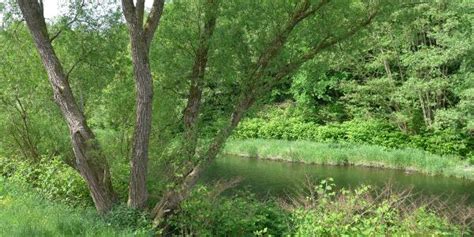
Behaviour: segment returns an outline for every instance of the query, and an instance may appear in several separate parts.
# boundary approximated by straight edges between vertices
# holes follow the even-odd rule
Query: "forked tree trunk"
[[[134,132],[132,152],[132,157],[130,162],[131,170],[130,174],[129,195],[128,203],[129,207],[141,209],[145,207],[148,196],[146,184],[148,168],[148,151],[152,120],[153,82],[149,62],[149,51],[152,39],[162,14],[164,4],[164,0],[154,0],[153,5],[145,25],[143,25],[144,13],[144,0],[137,0],[135,5],[132,0],[122,0],[122,5],[123,13],[127,22],[130,38],[134,77],[136,88],[136,122]]]
[[[69,129],[75,158],[75,166],[85,180],[88,186],[97,210],[100,214],[109,211],[115,199],[115,195],[113,191],[109,169],[106,158],[103,155],[93,133],[87,124],[84,116],[77,104],[68,82],[62,66],[54,51],[49,38],[46,25],[43,14],[43,4],[35,0],[18,0],[20,8],[37,48],[44,66],[47,72],[49,81],[53,90],[54,99],[60,109]]]

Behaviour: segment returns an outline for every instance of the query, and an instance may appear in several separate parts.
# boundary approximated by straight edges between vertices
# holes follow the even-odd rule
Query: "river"
[[[415,172],[407,172],[399,170],[374,168],[347,166],[330,166],[283,162],[245,158],[233,156],[221,156],[205,171],[201,179],[202,182],[211,183],[220,179],[228,179],[238,177],[244,178],[233,190],[237,190],[245,188],[261,197],[278,197],[291,193],[303,184],[309,179],[316,183],[320,180],[332,177],[337,187],[353,188],[362,185],[370,185],[376,187],[382,187],[389,183],[396,189],[412,189],[413,192],[419,195],[428,196],[433,195],[456,202],[461,199],[465,199],[468,205],[474,205],[474,181],[442,176],[430,176]]]

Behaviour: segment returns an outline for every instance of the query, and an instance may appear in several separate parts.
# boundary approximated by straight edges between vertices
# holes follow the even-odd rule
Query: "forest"
[[[120,0],[55,0],[0,0],[0,236],[446,236],[470,236],[474,234],[474,29],[474,2],[470,0],[258,0]],[[57,15],[46,15],[53,9]]]

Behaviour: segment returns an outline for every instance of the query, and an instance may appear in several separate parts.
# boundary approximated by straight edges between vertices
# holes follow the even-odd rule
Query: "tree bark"
[[[143,208],[147,199],[146,179],[147,175],[148,151],[150,133],[151,129],[152,115],[153,83],[149,63],[148,54],[144,44],[142,32],[136,29],[130,28],[131,47],[134,76],[136,88],[136,118],[132,148],[131,171],[128,203],[130,207],[137,208]]]
[[[232,132],[237,126],[243,117],[245,113],[255,101],[252,93],[251,93],[244,96],[237,105],[232,113],[231,118],[227,126],[220,130],[207,150],[200,163],[190,170],[184,179],[181,185],[176,189],[167,191],[159,202],[155,206],[151,213],[152,214],[154,226],[162,225],[168,216],[174,212],[179,206],[183,200],[185,200],[196,183],[201,173],[209,163],[215,159],[227,139],[228,139]]]
[[[136,120],[133,139],[130,178],[129,194],[128,203],[129,207],[141,209],[145,207],[148,196],[146,184],[148,168],[148,151],[152,119],[153,83],[149,62],[149,51],[153,35],[158,25],[163,10],[164,0],[155,0],[148,18],[144,26],[143,24],[144,12],[144,0],[137,0],[135,6],[132,0],[122,0],[122,5],[123,13],[127,22],[130,38],[134,77],[136,88]]]
[[[49,81],[53,90],[54,99],[59,107],[68,126],[71,138],[75,159],[75,165],[86,182],[88,186],[97,210],[100,214],[109,211],[115,199],[115,195],[113,191],[109,169],[106,158],[103,155],[93,133],[87,124],[84,116],[78,106],[60,62],[55,53],[48,35],[47,28],[43,14],[43,7],[42,2],[27,0],[17,0],[20,8],[37,48],[44,66],[47,72]]]
[[[426,127],[431,127],[432,123],[431,114],[431,110],[428,99],[429,99],[427,93],[425,93],[426,97],[424,97],[422,92],[421,91],[418,93],[419,97],[420,106],[422,110],[423,117]]]

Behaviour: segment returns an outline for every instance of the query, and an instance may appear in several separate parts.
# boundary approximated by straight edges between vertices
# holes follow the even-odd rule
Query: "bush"
[[[29,161],[25,161],[14,159],[9,159],[0,157],[0,167],[1,175],[18,184],[32,188],[46,198],[52,200],[63,202],[75,206],[79,205],[83,206],[92,204],[86,184],[82,178],[77,172],[67,165],[58,157],[44,157],[37,163],[33,163]]]
[[[362,186],[352,191],[344,190],[334,191],[336,186],[330,181],[323,180],[320,184],[313,188],[309,195],[302,196],[298,199],[293,199],[293,203],[289,204],[292,209],[292,219],[295,236],[374,236],[385,235],[404,236],[419,235],[423,236],[440,235],[452,235],[459,236],[470,233],[463,232],[462,226],[451,223],[446,219],[425,208],[423,203],[421,206],[406,208],[405,202],[412,204],[409,193],[395,193],[383,191],[376,195],[370,186]]]
[[[113,226],[120,229],[132,229],[138,232],[143,233],[147,233],[152,234],[151,229],[152,231],[152,224],[151,220],[147,214],[139,210],[130,208],[125,205],[126,204],[121,204],[116,206],[108,213],[104,216],[104,220],[108,225]]]
[[[472,165],[474,165],[474,154],[471,154],[469,158],[468,159],[469,163]]]
[[[461,132],[452,130],[432,131],[426,131],[417,135],[409,135],[401,132],[396,127],[381,120],[361,120],[357,119],[340,123],[335,123],[324,125],[318,125],[312,122],[306,122],[300,118],[294,118],[276,117],[267,121],[261,118],[252,118],[242,121],[234,134],[234,138],[243,139],[257,138],[266,139],[305,140],[319,142],[344,143],[346,142],[360,144],[377,145],[389,148],[419,148],[436,154],[445,155],[455,155],[467,157],[474,147],[474,138]]]
[[[474,143],[473,138],[460,132],[454,130],[448,129],[449,130],[436,131],[425,135],[424,145],[425,150],[435,153],[442,154],[456,154],[465,157],[469,154],[468,153],[474,149]]]
[[[210,189],[200,185],[192,194],[181,206],[180,211],[171,218],[170,223],[174,232],[180,235],[193,236],[247,236],[257,234],[280,235],[288,231],[287,218],[287,214],[273,202],[264,202],[256,200],[254,196],[250,193],[246,193],[229,197],[215,197]]]

